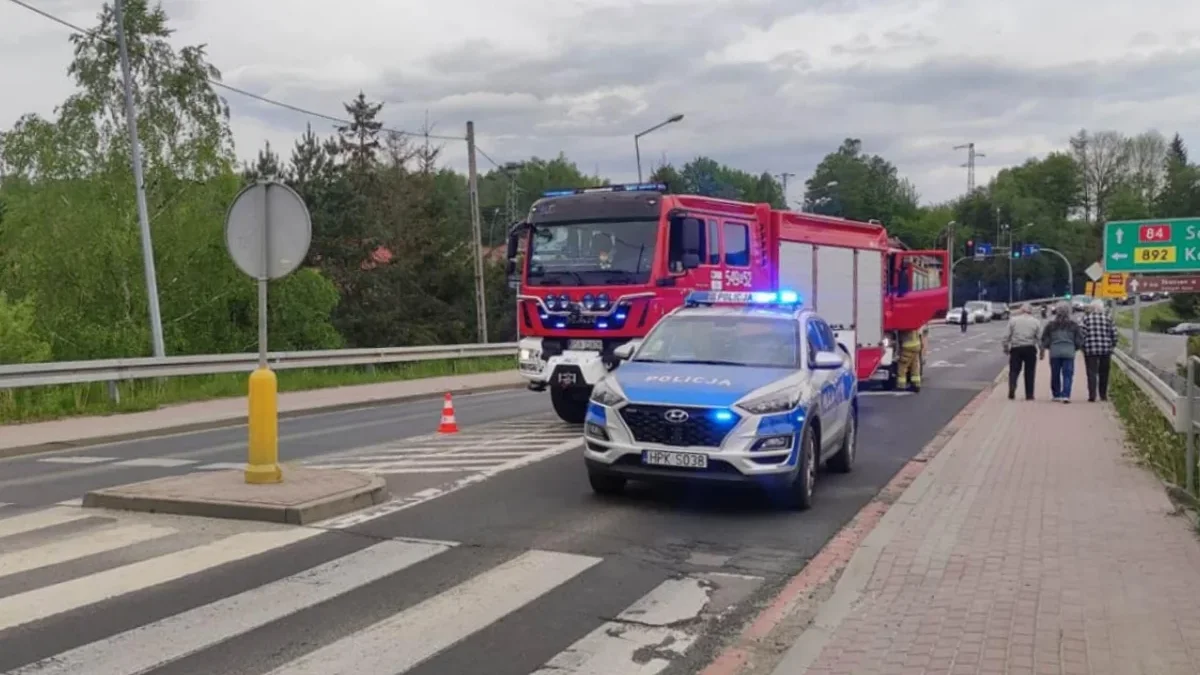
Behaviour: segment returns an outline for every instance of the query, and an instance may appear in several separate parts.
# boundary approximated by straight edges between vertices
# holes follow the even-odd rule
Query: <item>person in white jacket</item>
[[[1034,400],[1035,376],[1042,330],[1042,322],[1032,315],[1028,305],[1023,304],[1016,309],[1009,321],[1002,345],[1005,353],[1009,356],[1008,399],[1014,399],[1018,380],[1024,370],[1025,400]]]

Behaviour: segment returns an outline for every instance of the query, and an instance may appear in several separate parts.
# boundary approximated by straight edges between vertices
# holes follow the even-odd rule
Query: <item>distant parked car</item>
[[[1008,318],[1010,314],[1010,309],[1007,303],[995,302],[992,305],[992,319],[1003,320]]]
[[[1174,335],[1200,335],[1200,323],[1183,322],[1171,327],[1166,330],[1166,333]]]
[[[985,301],[968,301],[965,305],[966,310],[971,313],[972,319],[972,323],[990,322],[993,317],[992,303]]]

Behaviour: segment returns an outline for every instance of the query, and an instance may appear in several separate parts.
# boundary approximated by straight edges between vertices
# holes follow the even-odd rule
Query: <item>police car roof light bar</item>
[[[802,300],[797,292],[791,290],[747,292],[717,291],[693,291],[687,296],[685,303],[690,306],[723,304],[730,305],[747,305],[794,306],[802,304]]]
[[[668,192],[668,186],[664,181],[655,183],[643,183],[623,184],[594,187],[557,189],[544,192],[542,197],[555,197],[590,193],[633,192],[655,192],[664,193]]]

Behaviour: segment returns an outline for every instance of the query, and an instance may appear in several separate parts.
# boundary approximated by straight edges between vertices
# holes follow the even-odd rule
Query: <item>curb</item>
[[[386,502],[390,497],[385,481],[377,476],[372,476],[365,484],[325,494],[316,493],[308,500],[296,503],[272,503],[268,500],[253,501],[194,496],[160,496],[136,494],[136,488],[159,482],[163,479],[98,490],[86,493],[82,501],[82,507],[187,516],[266,522],[295,525],[306,525],[346,514]],[[165,480],[176,480],[180,477],[170,477]]]
[[[73,440],[0,448],[0,459],[5,459],[62,450],[76,449],[117,442],[143,439],[175,434],[229,428],[246,425],[246,415],[192,423],[175,425]],[[440,399],[446,392],[416,394],[400,395],[363,401],[329,404],[281,412],[276,416],[281,420],[318,414],[385,406],[422,400]],[[476,394],[527,388],[524,383],[489,385],[447,390],[453,393]]]
[[[738,675],[754,664],[759,651],[780,646],[772,634],[779,626],[824,587],[837,579],[832,595],[825,600],[817,600],[816,615],[772,670],[773,674],[802,675],[820,653],[869,581],[875,563],[892,534],[889,522],[903,520],[915,502],[914,493],[927,490],[933,471],[922,481],[917,481],[936,457],[946,461],[953,453],[941,453],[963,429],[1006,377],[1008,370],[1006,366],[989,386],[972,398],[931,441],[899,470],[877,495],[854,516],[783,588],[741,634],[735,643],[720,653],[699,675]]]

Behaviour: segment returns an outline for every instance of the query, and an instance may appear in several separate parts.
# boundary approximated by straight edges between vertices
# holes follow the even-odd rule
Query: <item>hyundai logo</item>
[[[675,424],[681,424],[685,422],[689,419],[689,415],[686,411],[679,409],[669,409],[664,414],[664,418],[669,422]]]

